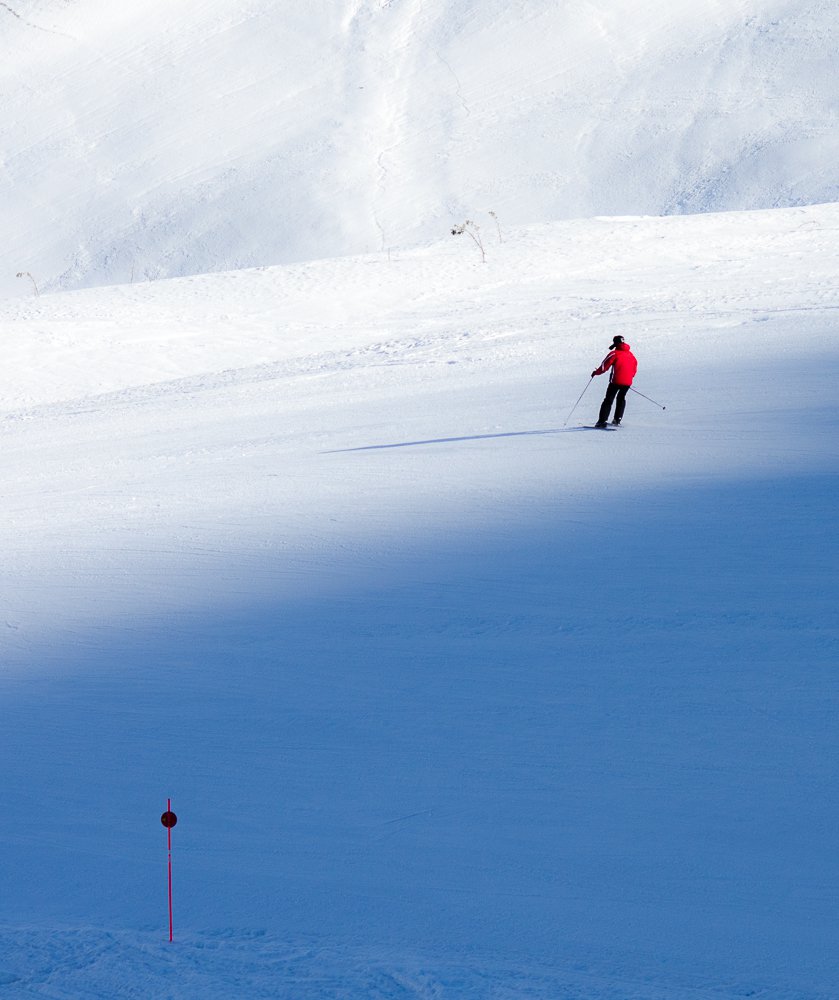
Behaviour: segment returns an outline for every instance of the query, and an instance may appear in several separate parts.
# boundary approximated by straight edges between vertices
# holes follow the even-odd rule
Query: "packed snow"
[[[836,595],[838,199],[835,183],[837,5],[813,0],[675,2],[653,17],[648,4],[427,0],[318,0],[294,7],[255,0],[105,4],[98,0],[0,2],[2,186],[7,213],[0,279],[0,441],[4,462],[0,540],[0,742],[4,819],[0,827],[0,997],[346,1000],[835,1000],[839,978],[839,691]],[[593,430],[607,379],[589,377],[618,333],[631,344],[640,368],[621,428]],[[168,942],[167,835],[159,820],[169,798],[180,820],[172,832],[174,941]]]
[[[406,251],[4,302],[4,340],[3,682],[2,974],[6,996],[571,997],[832,997],[836,976],[838,858],[835,849],[839,687],[835,670],[836,320],[839,207],[662,219],[605,219],[512,229],[480,255],[460,236]],[[619,431],[590,431],[605,383],[589,375],[620,331],[641,361],[636,389]],[[173,834],[176,943],[166,941],[166,840],[158,818],[169,795],[181,819]]]

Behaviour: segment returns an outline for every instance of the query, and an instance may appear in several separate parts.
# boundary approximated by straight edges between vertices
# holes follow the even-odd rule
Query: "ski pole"
[[[630,388],[632,391],[646,399],[663,410],[667,407],[663,405],[654,400],[635,389],[634,387],[630,386]]]
[[[593,380],[593,375],[590,379],[589,383],[587,383],[583,391],[571,410],[563,424],[563,427],[565,427],[582,399],[589,386]]]

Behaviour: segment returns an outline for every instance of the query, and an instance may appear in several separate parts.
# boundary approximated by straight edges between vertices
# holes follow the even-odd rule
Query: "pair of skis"
[[[576,409],[595,376],[591,376],[589,383],[587,383],[583,391],[571,410],[562,426],[565,427]],[[659,403],[630,386],[630,390],[646,399],[663,410],[667,407]],[[616,425],[608,425],[605,427],[596,427],[592,426],[591,429],[616,429]]]

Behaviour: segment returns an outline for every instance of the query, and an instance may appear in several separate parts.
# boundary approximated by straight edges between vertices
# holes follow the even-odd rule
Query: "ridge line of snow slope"
[[[444,362],[452,345],[462,340],[482,351],[497,341],[511,346],[522,338],[556,338],[559,377],[568,363],[586,369],[579,351],[588,351],[589,325],[605,327],[637,312],[657,314],[652,328],[670,313],[713,315],[715,324],[751,317],[755,310],[830,310],[839,302],[831,271],[835,264],[839,205],[680,218],[623,218],[558,223],[507,231],[504,243],[489,243],[486,265],[463,238],[402,250],[399,254],[349,258],[0,302],[8,358],[17,360],[0,375],[0,408],[8,414],[40,405],[153,384],[208,378],[223,372],[227,382],[239,367],[255,375],[307,373],[366,362],[377,353],[383,361]],[[646,272],[657,274],[655,285],[645,281]],[[811,269],[797,267],[803,259],[813,260]]]

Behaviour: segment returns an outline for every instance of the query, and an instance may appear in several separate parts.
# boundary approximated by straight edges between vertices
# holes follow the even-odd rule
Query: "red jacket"
[[[612,369],[610,381],[623,386],[630,386],[637,371],[637,360],[631,352],[629,345],[625,343],[621,343],[607,355],[598,369],[593,372],[593,376],[604,374],[607,370]]]

